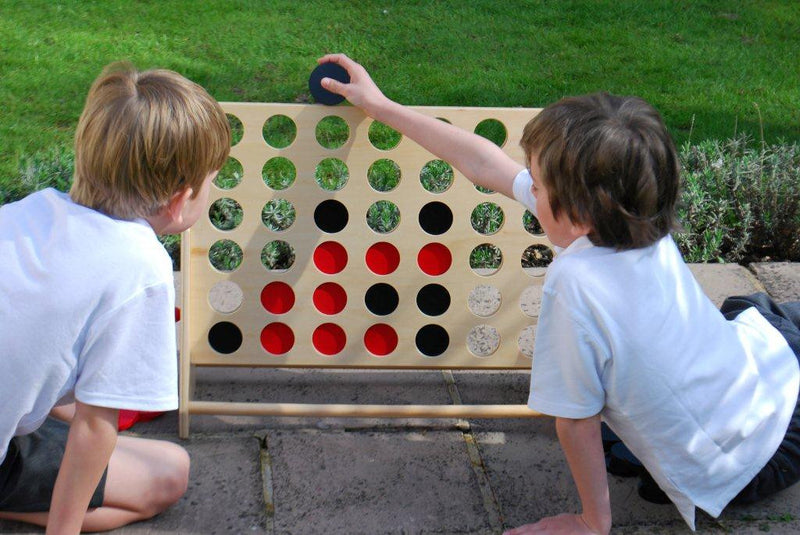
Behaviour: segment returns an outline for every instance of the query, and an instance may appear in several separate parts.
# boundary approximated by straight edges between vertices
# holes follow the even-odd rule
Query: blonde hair
[[[224,164],[230,151],[230,127],[226,116],[219,104],[200,86],[173,71],[165,70],[137,71],[129,64],[112,64],[105,68],[90,89],[75,135],[75,173],[70,195],[75,202],[120,219],[131,219],[153,215],[166,205],[175,193],[188,187],[197,195],[205,178]]]

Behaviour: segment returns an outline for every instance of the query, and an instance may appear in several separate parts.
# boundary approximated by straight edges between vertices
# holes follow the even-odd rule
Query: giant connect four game
[[[210,402],[191,399],[196,366],[237,366],[287,368],[432,369],[526,369],[530,367],[544,271],[554,251],[537,222],[520,204],[499,194],[477,188],[449,165],[354,107],[295,104],[222,103],[237,134],[225,172],[220,174],[209,196],[208,215],[183,235],[181,285],[183,309],[181,332],[181,435],[188,435],[190,413],[218,413],[375,416],[529,415],[525,406],[472,406],[448,413],[447,407],[325,406]],[[415,107],[419,111],[481,135],[485,131],[517,161],[524,160],[517,141],[536,109]]]

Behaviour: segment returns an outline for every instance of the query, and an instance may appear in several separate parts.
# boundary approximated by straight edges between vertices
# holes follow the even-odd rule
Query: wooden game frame
[[[370,140],[371,119],[354,107],[295,104],[222,103],[224,110],[243,124],[243,138],[231,148],[231,157],[242,163],[242,182],[228,191],[213,185],[208,206],[223,197],[237,201],[245,216],[233,230],[218,230],[206,216],[182,235],[180,381],[179,433],[186,438],[191,414],[409,418],[525,417],[538,415],[523,405],[392,405],[245,403],[194,400],[195,367],[232,366],[289,368],[426,369],[528,369],[544,269],[524,269],[519,262],[527,247],[551,248],[546,236],[524,230],[522,205],[497,193],[479,191],[455,169],[452,185],[440,194],[424,190],[419,178],[422,167],[436,158],[405,136],[390,150],[376,148]],[[518,145],[524,126],[539,109],[414,107],[419,111],[473,132],[486,119],[501,123],[507,132],[502,148],[521,164],[524,156]],[[382,235],[366,225],[366,210],[382,199],[398,205],[401,223],[391,232]],[[289,200],[296,212],[295,224],[277,233],[262,224],[260,213],[271,199]],[[270,189],[261,175],[266,161],[278,157],[289,159],[297,169],[294,183],[285,190]],[[340,159],[350,172],[346,185],[338,191],[322,190],[315,178],[318,163],[327,158]],[[488,236],[477,233],[469,221],[474,207],[487,201],[502,208],[504,220],[499,232]],[[214,269],[209,260],[209,249],[224,238],[240,245],[244,259],[237,269],[227,272]],[[372,163],[389,158],[399,166],[401,181],[392,191],[376,191],[366,179]],[[263,137],[265,121],[275,116],[286,116],[297,126],[294,141],[283,149],[270,146]],[[268,270],[259,259],[265,244],[276,239],[291,244],[296,258],[288,270]],[[430,284],[439,284],[449,292],[450,306],[434,318],[419,309],[413,296]],[[385,316],[374,314],[364,299],[366,292],[379,282],[394,287],[399,295],[398,307]],[[338,148],[324,148],[316,139],[318,122],[331,115],[346,122],[350,137]],[[443,203],[452,213],[452,223],[443,234],[427,233],[417,215],[431,202]],[[491,275],[469,267],[469,257],[475,247],[487,243],[494,245],[504,255],[501,267]],[[324,201],[337,201],[348,213],[347,225],[340,231],[321,230],[314,217]],[[294,306],[276,313],[269,311],[260,293],[272,281],[282,281],[292,290]],[[346,266],[338,273],[324,273],[315,255],[322,244],[339,243],[347,253]],[[321,313],[316,300],[320,285],[333,282],[345,290],[347,301],[342,311]],[[375,273],[368,263],[374,244],[389,244],[399,255],[399,263],[391,273]],[[420,341],[422,326],[437,325],[449,335],[449,343],[441,354],[425,354]],[[367,331],[376,324],[396,334],[395,349],[379,357],[367,345]],[[436,243],[450,253],[451,266],[443,272],[426,273],[422,249]],[[242,337],[235,350],[222,353],[212,346],[211,330],[221,324],[239,331]],[[288,327],[292,335],[286,352],[270,352],[268,327],[278,324]],[[240,303],[233,307],[212,304],[217,288],[237,287]],[[499,295],[495,310],[475,309],[475,291],[487,288]],[[333,355],[316,343],[329,335],[321,326],[343,335],[343,346]],[[489,354],[475,353],[469,341],[489,332]],[[533,306],[520,302],[520,295],[533,295]]]

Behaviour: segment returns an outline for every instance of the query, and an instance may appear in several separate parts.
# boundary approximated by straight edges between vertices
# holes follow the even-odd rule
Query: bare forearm
[[[86,512],[93,493],[107,465],[116,443],[117,433],[116,426],[117,410],[84,405],[78,402],[69,433],[65,452],[54,488],[47,528],[47,534],[79,533]]]
[[[611,514],[609,493],[600,428],[600,415],[584,419],[576,419],[556,418],[556,427],[559,439],[577,487],[583,508],[583,517],[588,526],[594,531],[601,533],[609,533],[611,525]]]
[[[513,198],[512,183],[513,179],[523,166],[513,160],[498,147],[489,140],[440,120],[386,99],[372,110],[373,118],[392,127],[408,137],[439,158],[450,163],[475,184],[488,188]]]
[[[325,77],[321,82],[324,88],[344,96],[353,104],[375,119],[386,124],[410,138],[438,157],[449,162],[474,183],[513,197],[513,180],[517,173],[523,169],[523,165],[513,160],[501,149],[486,139],[396,103],[385,97],[364,68],[343,54],[331,54],[320,58],[319,63],[334,62],[346,69],[351,81],[344,83]]]

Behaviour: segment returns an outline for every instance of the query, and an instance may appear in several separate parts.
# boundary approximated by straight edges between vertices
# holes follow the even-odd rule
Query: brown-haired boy
[[[190,227],[203,213],[211,182],[229,155],[230,129],[222,108],[202,87],[167,69],[140,72],[121,64],[107,68],[92,85],[75,136],[75,179],[69,196],[48,188],[0,208],[0,341],[0,517],[47,526],[48,534],[108,530],[158,514],[185,494],[190,462],[185,449],[168,442],[116,435],[118,409],[162,411],[178,407],[172,263],[155,235],[180,232]],[[75,414],[69,425],[47,417],[50,410],[75,400]]]
[[[601,429],[601,418],[613,429],[642,463],[657,484],[693,529],[696,506],[716,517],[731,502],[750,502],[785,488],[800,479],[800,370],[800,303],[777,305],[763,294],[727,299],[720,312],[706,296],[682,259],[670,235],[679,188],[679,167],[675,149],[657,111],[641,99],[600,94],[564,99],[545,108],[527,124],[521,143],[526,155],[527,170],[487,140],[386,99],[362,67],[343,55],[327,55],[318,61],[337,63],[349,71],[349,84],[325,78],[322,87],[342,95],[375,119],[395,128],[461,171],[471,181],[520,201],[533,212],[559,253],[548,269],[536,334],[529,401],[530,408],[556,417],[556,430],[581,498],[583,513],[554,516],[513,530],[508,533],[608,533],[612,522]]]

